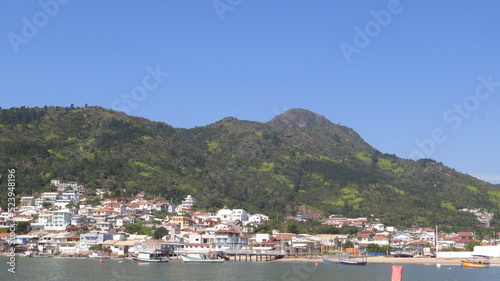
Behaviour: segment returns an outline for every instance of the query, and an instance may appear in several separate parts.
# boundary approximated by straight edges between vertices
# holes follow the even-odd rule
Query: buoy
[[[436,267],[439,268],[442,266],[440,264],[436,264]]]
[[[101,259],[98,261],[101,263],[105,262]]]
[[[401,281],[402,279],[403,270],[403,266],[401,265],[393,265],[392,268],[391,281]]]
[[[318,263],[315,263],[315,266],[318,266]]]

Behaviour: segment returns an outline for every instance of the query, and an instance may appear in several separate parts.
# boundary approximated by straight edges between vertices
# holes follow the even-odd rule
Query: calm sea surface
[[[168,263],[159,264],[137,263],[126,260],[106,260],[100,264],[98,260],[86,259],[54,258],[26,258],[16,257],[16,274],[8,273],[7,257],[3,256],[0,259],[0,280],[27,280],[31,281],[42,280],[51,280],[77,281],[90,280],[94,281],[103,280],[109,281],[116,280],[290,280],[294,281],[311,280],[319,280],[386,281],[390,280],[392,264],[370,264],[361,267],[336,265],[328,265],[309,263],[261,262],[229,262],[222,264],[185,264],[173,259]],[[427,281],[452,281],[465,280],[469,281],[484,280],[500,280],[500,266],[493,266],[487,269],[465,269],[458,266],[442,266],[438,268],[434,265],[403,265],[403,281],[410,281],[418,280]]]

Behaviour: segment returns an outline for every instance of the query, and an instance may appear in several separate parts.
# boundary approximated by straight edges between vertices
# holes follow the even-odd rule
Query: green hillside
[[[165,124],[98,107],[72,108],[46,107],[42,108],[16,108],[0,110],[0,170],[4,177],[8,168],[17,168],[17,195],[52,190],[49,184],[51,179],[74,180],[84,184],[88,189],[103,188],[112,190],[115,196],[128,197],[138,192],[145,192],[178,201],[187,194],[192,194],[198,201],[197,207],[212,210],[226,205],[275,216],[295,214],[299,208],[320,211],[325,215],[364,216],[372,215],[386,223],[397,226],[428,225],[474,226],[477,222],[472,214],[457,211],[462,208],[480,208],[498,214],[500,199],[500,187],[457,172],[430,159],[414,161],[379,152],[368,144],[353,130],[333,123],[321,116],[303,109],[293,109],[265,123],[240,120],[230,117],[206,126],[189,129],[178,129]],[[6,192],[0,194],[1,205],[6,207]]]

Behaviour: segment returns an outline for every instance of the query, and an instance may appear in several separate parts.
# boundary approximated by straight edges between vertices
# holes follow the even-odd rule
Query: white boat
[[[188,253],[190,254],[185,254],[181,255],[183,262],[208,263],[222,263],[226,260],[225,259],[217,255],[211,255],[196,253]]]
[[[168,262],[169,260],[170,259],[166,256],[163,256],[155,253],[140,253],[135,257],[132,259],[139,262],[159,262],[157,263]]]
[[[109,255],[105,255],[101,253],[98,253],[94,252],[90,254],[86,257],[93,259],[108,259],[110,258]]]
[[[405,258],[414,257],[415,253],[415,252],[410,251],[406,251],[398,250],[399,251],[395,251],[391,253],[392,255],[393,253],[394,257],[398,257]]]

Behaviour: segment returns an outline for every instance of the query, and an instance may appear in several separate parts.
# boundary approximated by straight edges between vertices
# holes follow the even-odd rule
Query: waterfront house
[[[80,243],[79,245],[80,239],[80,235],[72,235],[70,236],[66,236],[66,242],[60,243],[60,251],[62,255],[74,255],[79,253],[80,249]]]
[[[269,241],[271,240],[271,236],[270,234],[262,233],[259,233],[255,234],[255,243],[261,244],[263,242]]]
[[[10,238],[10,233],[6,232],[8,233],[0,233],[0,244],[4,245],[7,244]]]
[[[341,235],[337,234],[320,234],[316,236],[319,238],[321,246],[327,248],[331,248],[338,247],[339,243],[343,237]]]
[[[273,239],[281,242],[285,245],[286,244],[290,246],[292,245],[292,239],[297,235],[293,233],[281,233],[272,235],[272,236]]]
[[[110,253],[111,256],[128,256],[130,252],[135,252],[134,248],[138,243],[138,241],[134,240],[107,240],[102,243],[103,249],[108,249]]]
[[[212,245],[207,243],[184,243],[183,246],[182,251],[185,252],[205,253],[207,253],[211,251],[212,247]]]
[[[96,232],[92,232],[90,233],[80,234],[80,246],[82,250],[84,250],[88,251],[90,247],[101,243],[107,240],[112,240],[113,236],[109,234],[100,233]]]
[[[321,240],[319,237],[315,237],[308,234],[299,234],[293,237],[292,238],[292,242],[291,246],[299,251],[308,251],[320,248],[320,244]]]
[[[247,245],[247,239],[240,237],[240,233],[236,231],[232,230],[217,230],[219,231],[215,231],[215,241],[216,249],[219,250],[225,251],[226,250],[232,250],[241,249],[242,247]]]
[[[149,253],[162,252],[160,253],[166,254],[171,251],[171,247],[169,245],[166,241],[157,239],[148,239],[135,244],[135,252],[138,253],[142,252]]]

